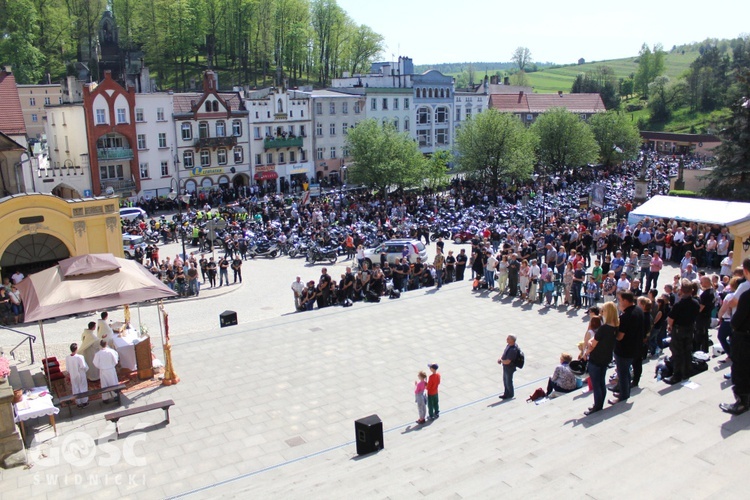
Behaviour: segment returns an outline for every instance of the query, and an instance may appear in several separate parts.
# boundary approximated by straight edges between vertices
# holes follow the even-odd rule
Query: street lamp
[[[189,200],[189,194],[184,196],[179,196],[180,183],[179,158],[176,153],[174,156],[174,163],[177,176],[176,178],[172,177],[170,183],[170,191],[168,198],[173,201],[177,201],[179,224],[179,231],[181,239],[183,261],[187,261],[187,257],[185,243],[185,238],[182,215],[182,204],[185,199]]]
[[[542,229],[544,228],[546,221],[546,205],[544,196],[543,181],[540,185],[539,194],[541,195],[542,211]],[[542,175],[536,173],[532,173],[531,177],[534,182],[541,178],[542,180],[546,177],[543,173]]]

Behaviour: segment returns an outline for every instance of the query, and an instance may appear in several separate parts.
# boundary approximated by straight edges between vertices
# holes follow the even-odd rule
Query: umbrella
[[[46,343],[43,327],[43,320],[63,316],[94,311],[127,304],[168,297],[176,296],[176,293],[156,278],[138,262],[115,257],[111,254],[88,254],[62,260],[55,266],[31,275],[17,285],[25,307],[25,320],[30,321],[38,321],[42,338],[45,358],[47,358]]]

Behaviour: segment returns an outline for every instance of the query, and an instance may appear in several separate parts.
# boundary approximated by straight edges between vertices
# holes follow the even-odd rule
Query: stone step
[[[425,496],[479,498],[498,496],[507,491],[515,497],[539,496],[540,491],[553,492],[560,497],[616,497],[623,493],[613,481],[601,481],[617,470],[618,477],[624,470],[638,491],[648,491],[648,496],[673,497],[678,490],[661,476],[652,457],[664,457],[664,464],[681,477],[712,477],[696,491],[693,480],[678,493],[687,497],[716,495],[718,491],[733,492],[714,480],[721,471],[714,464],[724,464],[726,444],[736,443],[731,448],[738,457],[750,454],[750,442],[739,444],[742,430],[750,426],[750,413],[733,419],[717,410],[717,402],[731,399],[730,389],[720,383],[713,370],[692,379],[701,386],[694,390],[685,387],[673,388],[645,377],[628,404],[609,407],[595,416],[585,417],[582,412],[594,402],[591,394],[578,391],[538,405],[527,403],[522,398],[493,407],[494,399],[489,399],[442,414],[439,420],[417,431],[393,430],[385,435],[386,449],[377,454],[355,458],[353,444],[320,457],[302,460],[235,484],[232,493],[251,491],[259,496],[302,495],[332,493],[344,497],[373,493],[381,498]],[[698,457],[682,472],[679,457]],[[706,437],[716,435],[719,427],[726,436],[720,444]],[[273,480],[279,477],[295,477],[293,485]]]
[[[23,389],[23,385],[19,373],[17,366],[10,364],[10,373],[8,377],[8,380],[12,388],[15,390]]]
[[[32,377],[33,381],[35,387],[46,386],[48,385],[45,377],[44,373],[40,372],[32,373]]]
[[[29,369],[25,369],[18,372],[20,378],[21,384],[24,389],[32,389],[35,385],[33,377]]]

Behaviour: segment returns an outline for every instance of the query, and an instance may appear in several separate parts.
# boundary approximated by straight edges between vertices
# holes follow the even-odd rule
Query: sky
[[[529,47],[534,62],[573,63],[582,57],[587,61],[624,58],[637,55],[643,43],[653,45],[660,42],[667,51],[675,45],[702,41],[708,38],[735,38],[750,31],[747,20],[745,4],[735,0],[717,0],[708,3],[679,0],[631,0],[627,2],[596,0],[553,1],[549,0],[524,1],[482,0],[464,3],[459,0],[336,0],[356,23],[365,24],[384,37],[386,48],[380,60],[393,60],[400,55],[411,57],[416,65],[455,62],[507,62],[517,46]]]

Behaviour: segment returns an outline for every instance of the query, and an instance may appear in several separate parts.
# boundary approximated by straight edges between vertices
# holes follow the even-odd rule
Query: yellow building
[[[91,253],[111,253],[118,257],[123,257],[121,224],[117,199],[100,197],[81,200],[65,200],[49,194],[28,193],[10,196],[0,199],[0,269],[3,277],[8,277],[18,269],[25,275],[47,268],[64,258]]]

